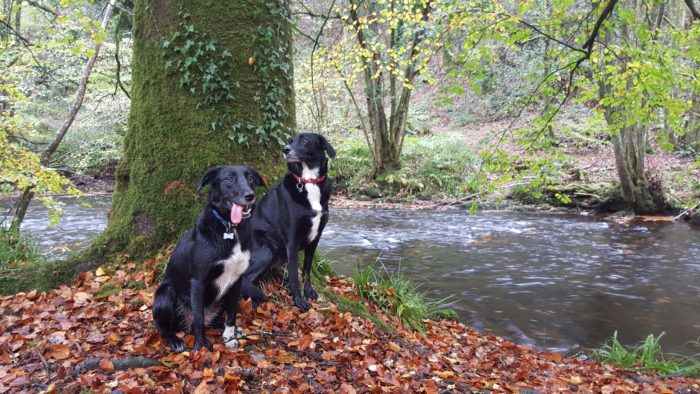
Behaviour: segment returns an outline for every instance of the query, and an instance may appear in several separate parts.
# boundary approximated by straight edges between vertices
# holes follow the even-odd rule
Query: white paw
[[[239,347],[239,341],[235,338],[228,341],[225,341],[225,345],[227,348],[236,349]]]
[[[226,343],[232,340],[234,340],[238,337],[237,333],[240,333],[240,327],[234,326],[226,326],[224,331],[222,335],[224,342]]]

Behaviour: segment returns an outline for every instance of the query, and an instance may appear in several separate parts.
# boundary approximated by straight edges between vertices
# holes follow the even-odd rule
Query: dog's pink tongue
[[[239,224],[242,220],[244,207],[236,204],[232,204],[231,211],[230,221],[234,224]]]

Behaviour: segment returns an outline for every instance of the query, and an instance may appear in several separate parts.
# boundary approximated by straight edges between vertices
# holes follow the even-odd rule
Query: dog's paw
[[[270,300],[266,297],[261,297],[263,298],[252,298],[253,302],[253,306],[256,308],[264,303],[269,301]]]
[[[226,327],[222,335],[223,341],[226,343],[232,340],[243,337],[242,336],[242,327],[238,326],[226,326]]]
[[[318,299],[318,294],[308,281],[304,286],[304,293],[307,299],[316,300]]]
[[[205,341],[201,342],[195,342],[195,344],[193,350],[196,352],[201,349],[204,348],[208,348],[209,346],[207,342]]]
[[[180,353],[185,350],[185,343],[182,339],[178,337],[174,337],[174,338],[168,340],[169,345],[173,352]]]
[[[305,298],[300,295],[294,297],[294,304],[303,312],[304,312],[308,311],[311,307],[309,303]]]

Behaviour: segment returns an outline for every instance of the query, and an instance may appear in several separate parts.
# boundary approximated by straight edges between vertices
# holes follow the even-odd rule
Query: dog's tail
[[[180,345],[182,341],[177,337],[176,333],[180,330],[181,322],[181,318],[179,315],[178,301],[175,289],[171,283],[166,282],[162,282],[159,286],[155,294],[152,310],[155,324],[162,336],[168,340],[174,351],[181,351],[184,349],[184,344]],[[181,345],[183,349],[179,349]]]

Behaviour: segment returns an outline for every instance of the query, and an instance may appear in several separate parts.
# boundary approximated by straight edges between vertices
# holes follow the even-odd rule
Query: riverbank
[[[168,256],[162,255],[142,267],[127,261],[119,262],[116,272],[107,268],[84,274],[74,284],[46,293],[24,293],[0,298],[0,332],[0,392],[72,392],[121,390],[125,392],[222,392],[226,390],[312,392],[332,390],[344,393],[376,391],[393,392],[556,392],[691,392],[700,390],[700,380],[680,377],[668,378],[601,365],[589,360],[564,357],[558,353],[539,352],[492,335],[483,335],[453,320],[425,321],[426,335],[404,330],[394,317],[386,316],[370,305],[365,305],[390,331],[383,330],[370,320],[354,314],[339,306],[361,302],[356,290],[345,278],[326,278],[322,299],[307,313],[298,314],[286,292],[273,282],[265,285],[266,294],[274,295],[275,301],[253,308],[250,302],[242,302],[239,320],[246,335],[239,350],[226,349],[221,343],[219,330],[208,330],[212,350],[171,354],[153,327],[150,308],[155,287],[157,268]],[[192,336],[184,338],[192,347]]]

